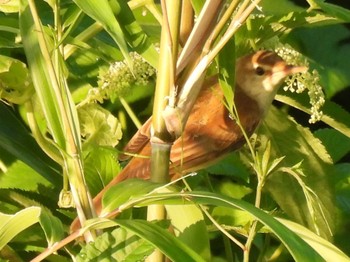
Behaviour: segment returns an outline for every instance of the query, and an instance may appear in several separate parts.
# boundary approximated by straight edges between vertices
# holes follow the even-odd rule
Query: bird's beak
[[[287,75],[291,75],[297,73],[302,73],[307,71],[308,69],[308,67],[304,66],[300,66],[286,65],[284,69],[283,70],[286,76]]]

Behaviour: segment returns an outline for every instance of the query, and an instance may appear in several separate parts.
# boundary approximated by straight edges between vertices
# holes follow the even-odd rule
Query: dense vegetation
[[[346,108],[348,99],[343,102],[350,84],[350,32],[346,24],[350,22],[350,11],[347,7],[318,0],[293,1],[209,0],[158,1],[146,0],[121,1],[117,0],[49,0],[0,1],[0,261],[72,261],[141,261],[152,253],[152,261],[162,261],[164,255],[175,261],[350,261],[348,237],[350,206],[350,115]],[[187,83],[191,89],[203,75],[219,74],[229,108],[233,108],[230,89],[234,81],[235,58],[260,49],[273,49],[290,63],[309,66],[308,72],[290,77],[279,92],[264,122],[242,149],[229,155],[217,164],[165,186],[153,182],[155,177],[168,179],[162,170],[152,170],[151,181],[127,180],[108,190],[103,201],[103,218],[97,218],[91,200],[126,165],[117,161],[119,152],[141,125],[151,114],[162,128],[164,101],[171,101],[174,86]],[[70,225],[77,216],[83,225],[81,230],[70,231]],[[156,133],[161,139],[168,136],[167,130],[160,128]]]

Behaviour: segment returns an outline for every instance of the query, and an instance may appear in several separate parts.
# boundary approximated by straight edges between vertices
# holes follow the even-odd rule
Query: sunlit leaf
[[[105,257],[109,261],[127,261],[131,262],[136,261],[142,261],[149,255],[153,252],[154,248],[151,244],[143,239],[141,239],[136,235],[130,231],[123,228],[118,228],[109,233],[105,233],[97,238],[93,243],[89,244],[82,248],[82,249],[76,258],[78,262],[89,261],[105,261],[101,258]]]
[[[11,215],[0,213],[0,249],[1,249],[18,234],[30,226],[38,222],[39,221],[39,217],[41,210],[39,207],[30,207],[20,211],[13,215]]]
[[[45,234],[48,245],[50,247],[60,240],[64,237],[64,228],[62,222],[59,218],[54,216],[47,210],[43,208],[40,215],[39,221],[42,228]]]
[[[59,175],[59,167],[43,152],[34,139],[22,123],[21,123],[12,110],[0,101],[0,146],[9,153],[25,163],[36,171],[48,181],[55,185],[61,185],[61,179]]]
[[[150,223],[146,221],[140,220],[116,220],[116,223],[122,227],[127,229],[133,232],[137,235],[151,243],[159,249],[163,253],[173,261],[197,261],[195,262],[206,261],[191,249],[188,245],[186,245],[174,236],[167,230],[158,226],[158,225]]]
[[[132,64],[131,60],[129,56],[129,51],[126,43],[124,34],[122,29],[119,23],[115,17],[111,8],[107,0],[93,1],[95,0],[75,0],[74,2],[88,15],[101,24],[104,28],[111,36],[115,41],[123,54],[124,57],[131,68],[132,68]]]
[[[13,58],[0,55],[0,99],[4,99],[10,103],[21,104],[28,100],[28,99],[32,97],[34,90],[28,70],[25,64],[22,62]]]
[[[327,177],[331,169],[331,160],[329,155],[320,141],[307,129],[302,127],[286,117],[283,113],[272,107],[266,119],[266,124],[260,129],[263,136],[261,137],[262,141],[267,140],[271,141],[272,156],[277,158],[285,156],[281,165],[288,168],[300,163],[300,174],[302,173],[302,181],[317,195],[312,197],[314,202],[310,204],[310,199],[305,199],[305,188],[303,189],[301,184],[297,182],[296,178],[287,173],[281,172],[275,172],[269,176],[265,186],[271,193],[274,199],[286,213],[296,221],[306,226],[325,237],[331,238],[330,228],[334,228],[335,223],[334,218],[334,197],[331,192],[329,181]]]
[[[109,111],[103,108],[97,104],[88,104],[79,108],[78,111],[80,121],[81,129],[81,133],[85,140],[84,146],[87,146],[88,144],[104,146],[116,146],[121,138],[122,134],[121,126],[117,118],[112,115]]]
[[[105,147],[93,146],[83,153],[85,153],[84,160],[84,167],[85,175],[90,192],[93,196],[100,192],[121,170],[120,164],[116,160],[116,153],[114,149]]]
[[[349,257],[339,249],[330,242],[327,241],[301,225],[288,220],[283,219],[279,218],[275,218],[291,230],[296,233],[306,242],[312,247],[322,256],[325,261],[337,261],[348,262],[350,261],[350,257]]]
[[[52,184],[47,181],[43,176],[41,176],[27,165],[20,161],[16,161],[9,167],[5,173],[0,176],[0,188],[8,188],[12,189],[14,188],[29,191],[37,192],[39,185],[52,186]]]

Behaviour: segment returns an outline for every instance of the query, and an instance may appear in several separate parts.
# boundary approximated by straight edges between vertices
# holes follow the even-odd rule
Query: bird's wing
[[[126,160],[130,159],[133,155],[140,154],[143,148],[146,146],[150,139],[150,129],[152,121],[150,117],[135,134],[128,143],[123,149],[124,153],[119,155],[119,160],[123,161]]]

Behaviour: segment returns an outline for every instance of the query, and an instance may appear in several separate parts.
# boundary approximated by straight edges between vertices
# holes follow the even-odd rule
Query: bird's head
[[[258,103],[260,109],[265,112],[273,100],[279,87],[287,76],[297,73],[306,71],[308,69],[303,66],[297,66],[289,65],[279,56],[275,52],[269,51],[259,51],[257,52],[238,59],[236,67],[236,83],[243,92]]]

